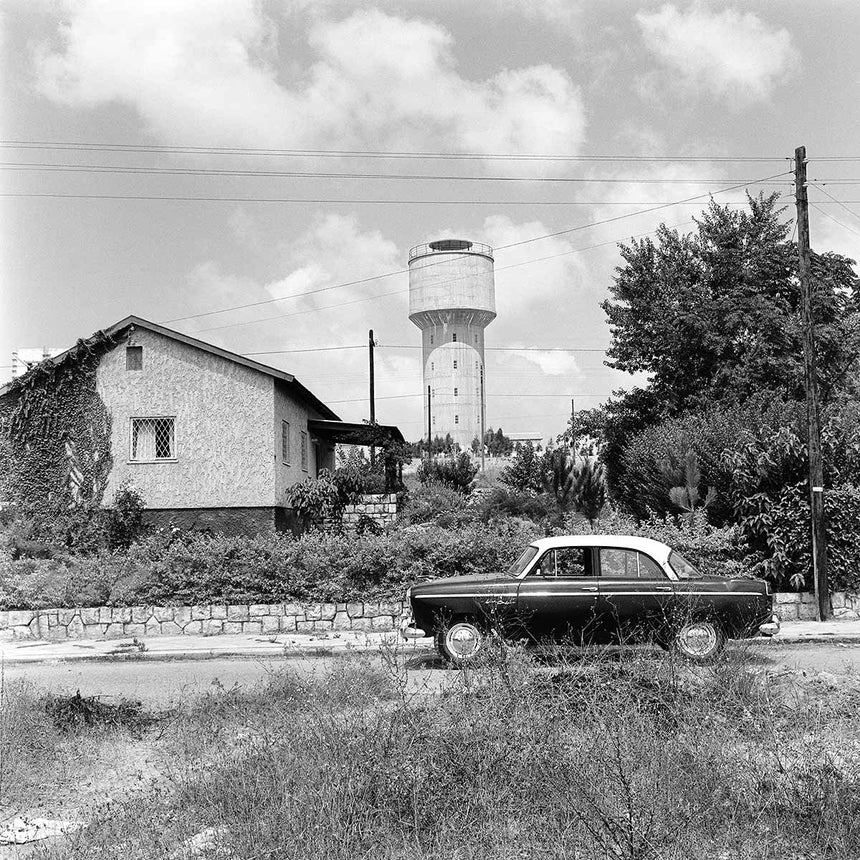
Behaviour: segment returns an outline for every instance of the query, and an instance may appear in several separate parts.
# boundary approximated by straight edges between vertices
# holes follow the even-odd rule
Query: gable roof
[[[280,381],[292,395],[314,408],[324,419],[336,421],[341,420],[334,412],[314,395],[291,374],[256,361],[157,324],[134,315],[130,315],[105,329],[105,333],[116,338],[132,327],[147,330],[203,351],[244,366]],[[55,356],[44,360],[59,364],[76,346]],[[0,394],[5,394],[12,383],[8,383],[0,389]]]

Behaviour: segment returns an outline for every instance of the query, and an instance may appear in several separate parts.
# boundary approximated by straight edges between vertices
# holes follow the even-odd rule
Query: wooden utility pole
[[[427,419],[428,441],[428,447],[427,452],[429,458],[432,454],[431,450],[432,440],[432,427],[431,414],[432,410],[431,395],[431,386],[427,385]]]
[[[480,425],[480,441],[481,463],[481,468],[482,474],[485,470],[485,401],[484,378],[484,370],[483,363],[481,363],[480,372],[480,399],[481,409],[480,416],[481,420]]]
[[[806,178],[806,149],[802,146],[795,149],[795,174],[800,288],[801,296],[805,383],[807,407],[807,420],[813,575],[818,608],[818,619],[822,621],[830,617],[830,597],[829,593],[823,471],[816,363],[814,322],[813,318],[810,261],[810,243]]]
[[[369,330],[369,339],[368,343],[369,349],[369,393],[370,425],[376,424],[375,413],[375,380],[374,357],[374,351],[375,343],[373,330]],[[372,445],[370,450],[371,456],[371,464],[375,464],[375,446]]]
[[[576,438],[575,419],[576,415],[575,410],[575,400],[572,396],[571,401],[571,448],[574,461],[576,460]]]

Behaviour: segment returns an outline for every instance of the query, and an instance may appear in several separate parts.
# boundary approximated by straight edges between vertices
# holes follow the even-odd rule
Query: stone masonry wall
[[[810,593],[775,593],[774,598],[774,610],[781,621],[815,620],[817,616],[817,604],[815,595]],[[833,611],[833,618],[844,620],[860,619],[860,595],[843,592],[832,592],[831,597],[831,604]]]
[[[186,606],[176,607],[134,606],[4,611],[0,613],[0,639],[35,639],[48,640],[122,638],[138,636],[189,635],[311,633],[321,631],[390,631],[396,629],[408,610],[402,601],[388,602],[365,602],[298,604],[290,603]]]
[[[136,606],[0,611],[0,639],[39,639],[44,640],[122,638],[137,636],[246,634],[303,634],[325,631],[395,631],[409,610],[403,601],[381,602],[299,603],[215,605],[169,607]],[[775,610],[781,621],[812,620],[817,616],[815,598],[813,594],[777,593],[774,597]],[[860,619],[860,596],[835,591],[832,595],[833,616],[842,619]]]
[[[360,503],[346,506],[343,516],[343,524],[345,528],[355,528],[361,516],[369,517],[382,527],[386,527],[395,521],[397,513],[397,499],[396,494],[369,494],[363,496]]]

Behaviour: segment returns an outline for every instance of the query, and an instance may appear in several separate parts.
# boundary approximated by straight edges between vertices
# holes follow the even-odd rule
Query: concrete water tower
[[[424,422],[422,435],[433,437],[450,435],[464,450],[468,450],[474,438],[481,439],[485,418],[484,329],[495,317],[494,265],[493,252],[490,246],[457,239],[444,239],[413,247],[409,254],[409,318],[422,332]]]

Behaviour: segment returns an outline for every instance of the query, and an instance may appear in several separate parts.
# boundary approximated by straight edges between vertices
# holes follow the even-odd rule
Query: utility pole
[[[800,287],[801,295],[805,385],[807,406],[807,420],[813,575],[818,608],[818,620],[823,621],[830,617],[830,597],[829,592],[822,453],[815,350],[815,337],[812,307],[810,257],[810,243],[806,178],[806,149],[803,145],[795,150],[795,174]]]
[[[484,370],[483,363],[481,363],[480,372],[480,395],[481,411],[480,415],[481,419],[480,435],[481,468],[482,474],[485,470],[485,403],[484,380]]]
[[[576,438],[575,419],[576,415],[575,410],[575,400],[572,396],[571,401],[571,445],[574,463],[576,459]]]
[[[428,440],[427,453],[428,459],[432,457],[432,422],[431,415],[432,411],[431,392],[431,386],[427,385],[427,422]]]
[[[369,391],[370,425],[376,424],[375,413],[375,381],[374,358],[374,352],[375,342],[372,328],[369,332],[368,348],[369,346]],[[375,465],[375,446],[371,445],[371,465]]]

